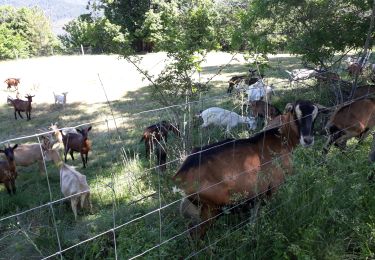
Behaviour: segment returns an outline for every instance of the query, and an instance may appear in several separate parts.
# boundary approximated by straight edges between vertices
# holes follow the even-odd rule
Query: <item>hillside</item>
[[[63,32],[62,27],[69,21],[84,13],[87,13],[86,7],[87,3],[87,0],[61,0],[57,1],[45,0],[0,0],[0,5],[10,5],[16,7],[28,7],[37,6],[44,10],[47,16],[49,16],[52,22],[53,30],[55,34],[62,34]]]

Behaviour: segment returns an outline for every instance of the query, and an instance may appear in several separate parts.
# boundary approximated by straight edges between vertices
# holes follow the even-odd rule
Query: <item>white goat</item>
[[[291,71],[285,70],[289,75],[289,80],[292,82],[300,80],[304,80],[312,77],[316,75],[317,73],[317,71],[309,69],[295,69]]]
[[[256,101],[261,100],[266,98],[263,97],[267,96],[267,100],[265,100],[269,103],[271,99],[271,95],[274,94],[273,85],[267,86],[262,82],[264,81],[259,80],[259,81],[249,86],[247,92],[246,90],[248,97],[248,102],[252,101]]]
[[[60,169],[60,183],[61,191],[65,197],[70,197],[71,205],[76,221],[77,217],[77,207],[80,202],[81,209],[85,206],[89,206],[92,211],[92,206],[90,198],[90,189],[87,183],[86,176],[82,174],[75,170],[75,168],[64,163],[63,163]],[[79,194],[75,196],[71,195]]]
[[[251,117],[245,117],[241,116],[234,112],[217,107],[211,107],[201,112],[200,115],[202,118],[204,122],[201,127],[204,128],[212,124],[218,126],[225,126],[226,128],[226,132],[230,132],[231,129],[235,127],[240,123],[247,123],[250,129],[255,129],[256,127],[256,123],[255,118]]]
[[[62,104],[64,106],[66,103],[66,97],[68,93],[69,92],[64,92],[60,94],[55,94],[55,92],[53,92],[54,97],[55,101],[55,104]]]

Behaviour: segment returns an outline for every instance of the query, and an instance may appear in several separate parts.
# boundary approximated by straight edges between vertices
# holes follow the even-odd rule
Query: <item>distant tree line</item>
[[[39,8],[15,8],[8,6],[0,6],[0,59],[31,56],[48,54],[59,49],[66,52],[76,52],[81,46],[90,47],[93,53],[131,53],[161,51],[172,53],[184,51],[191,52],[202,50],[244,51],[263,53],[273,53],[281,51],[302,55],[304,61],[320,65],[332,60],[335,53],[360,48],[364,45],[366,35],[370,35],[370,48],[374,37],[374,31],[368,31],[375,0],[276,0],[270,1],[256,0],[109,0],[89,0],[87,6],[89,12],[67,23],[64,27],[66,34],[60,35],[57,39],[53,36],[49,20]]]
[[[129,50],[137,52],[166,51],[180,49],[195,49],[197,45],[202,49],[215,49],[230,50],[232,33],[240,24],[239,18],[236,14],[241,9],[241,5],[230,5],[224,2],[209,0],[122,0],[118,1],[106,0],[97,0],[88,2],[88,8],[92,14],[81,16],[67,24],[64,28],[67,34],[59,37],[66,48],[77,48],[81,45],[86,46],[92,46],[95,52],[117,52],[125,47]]]

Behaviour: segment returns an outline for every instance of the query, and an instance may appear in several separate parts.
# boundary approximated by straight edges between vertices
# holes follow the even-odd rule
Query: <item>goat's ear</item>
[[[15,144],[12,148],[12,150],[15,150],[18,146],[18,144]]]
[[[91,126],[86,130],[89,131],[92,129],[92,126]]]
[[[294,108],[294,104],[292,103],[288,103],[285,107],[284,111],[285,113],[292,112]]]

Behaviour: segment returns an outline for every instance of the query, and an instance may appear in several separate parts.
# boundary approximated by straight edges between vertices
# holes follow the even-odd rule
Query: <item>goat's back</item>
[[[340,129],[345,129],[345,131],[357,131],[361,132],[367,128],[372,128],[375,124],[375,100],[370,98],[364,98],[351,102],[351,103],[339,108],[333,113],[328,122],[326,126],[328,130],[332,125]]]
[[[30,105],[29,101],[25,101],[20,99],[15,99],[11,100],[11,101],[13,105],[16,110],[19,110],[23,112],[31,108],[31,103]]]
[[[33,144],[22,144],[18,146],[16,150],[14,150],[14,156],[16,164],[16,165],[23,166],[27,166],[35,162],[43,159],[42,152],[41,154],[40,146],[37,142]]]
[[[60,180],[61,190],[65,197],[78,193],[86,191],[89,191],[89,187],[87,183],[86,176],[82,174],[77,171],[72,167],[65,164],[64,163],[60,170]]]
[[[271,161],[274,155],[268,147],[269,146],[275,151],[280,150],[281,142],[278,129],[271,129],[247,139],[233,140],[228,140],[206,147],[201,148],[202,152],[191,155],[189,155],[173,178],[178,183],[187,195],[199,193],[199,199],[206,202],[218,205],[224,205],[238,199],[242,196],[247,197],[252,197],[268,189],[269,186],[284,181],[284,175],[278,161],[278,163]],[[285,170],[289,166],[289,156],[285,156],[280,162]],[[265,176],[259,177],[258,175],[261,169]],[[280,153],[288,154],[287,150]]]
[[[69,148],[73,150],[73,151],[80,152],[84,144],[83,136],[81,134],[75,133],[67,133],[66,135],[62,135],[63,139],[63,142],[64,146]]]

